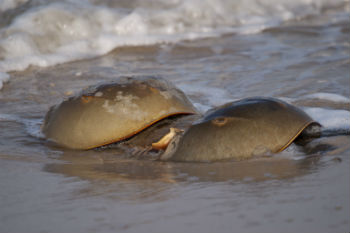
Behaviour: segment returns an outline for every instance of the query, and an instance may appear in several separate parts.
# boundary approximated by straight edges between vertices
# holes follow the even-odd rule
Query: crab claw
[[[177,134],[181,132],[183,132],[183,130],[176,128],[170,128],[170,132],[165,135],[158,141],[154,143],[152,143],[152,149],[161,150],[165,150],[167,147],[169,143],[174,137]]]

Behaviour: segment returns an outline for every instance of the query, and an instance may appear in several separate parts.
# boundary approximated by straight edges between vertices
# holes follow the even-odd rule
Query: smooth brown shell
[[[161,158],[161,160],[184,161],[213,161],[231,159],[239,160],[270,153],[276,153],[281,151],[288,147],[303,130],[313,123],[320,125],[299,108],[274,98],[257,97],[244,99],[224,105],[209,111],[200,121],[195,123],[181,136],[175,137]]]
[[[170,116],[181,114],[195,114],[197,111],[182,91],[164,79],[155,77],[122,77],[118,81],[89,88],[78,95],[70,98],[55,106],[51,107],[45,118],[42,130],[46,137],[50,140],[64,147],[75,149],[88,149],[97,147],[119,141],[130,137],[134,135],[158,121]]]

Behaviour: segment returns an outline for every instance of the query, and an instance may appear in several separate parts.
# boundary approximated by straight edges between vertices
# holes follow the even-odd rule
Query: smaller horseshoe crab
[[[160,160],[199,162],[214,161],[232,159],[240,160],[250,158],[254,156],[262,155],[270,152],[275,153],[282,151],[290,145],[295,139],[309,128],[316,126],[316,131],[320,132],[320,124],[316,122],[302,110],[290,104],[274,98],[256,97],[232,102],[216,108],[207,112],[202,119],[196,122],[182,134],[178,133],[170,142],[163,155],[161,155]]]
[[[72,149],[89,149],[105,145],[127,139],[161,120],[171,116],[191,114],[197,114],[196,110],[185,94],[169,82],[161,78],[155,77],[122,77],[118,81],[88,88],[78,95],[70,98],[51,108],[46,115],[42,130],[46,137],[57,144]]]

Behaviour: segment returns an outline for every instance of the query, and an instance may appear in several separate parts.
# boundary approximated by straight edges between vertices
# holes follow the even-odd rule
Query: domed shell
[[[187,98],[183,92],[167,81],[161,78],[151,77],[139,77],[135,78],[127,77],[122,77],[118,81],[89,88],[77,96],[68,99],[57,105],[52,107],[46,115],[42,130],[46,137],[50,140],[64,147],[75,149],[89,149],[116,142],[129,137],[148,127],[154,123],[169,116],[180,114],[194,114],[198,112]]]
[[[200,121],[195,123],[186,131],[182,137],[178,137],[174,143],[170,145],[161,158],[162,160],[185,161],[213,161],[229,159],[233,159],[240,160],[268,153],[270,152],[275,153],[282,151],[291,144],[294,140],[305,128],[313,123],[320,125],[304,112],[300,109],[294,106],[277,99],[271,98],[257,97],[255,98],[249,98],[229,103],[209,111],[205,115]]]

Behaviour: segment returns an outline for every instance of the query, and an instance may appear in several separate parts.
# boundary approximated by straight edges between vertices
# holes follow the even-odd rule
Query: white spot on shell
[[[123,92],[122,91],[118,91],[116,96],[115,97],[114,101],[124,102],[125,105],[129,104],[133,104],[132,101],[135,100],[139,99],[139,97],[136,97],[138,96],[127,94],[129,95],[123,95]]]
[[[166,99],[170,99],[172,96],[169,92],[165,91],[160,91],[160,94]]]
[[[105,100],[104,104],[101,106],[109,113],[114,113],[114,110],[113,105],[109,105],[109,100]]]
[[[109,100],[106,100],[102,106],[108,113],[116,113],[121,114],[125,116],[125,118],[128,118],[132,120],[139,121],[146,120],[148,115],[148,112],[144,111],[141,110],[138,104],[137,104],[132,101],[140,99],[139,98],[139,97],[132,95],[129,94],[124,96],[122,91],[118,91],[117,94],[111,104]]]

